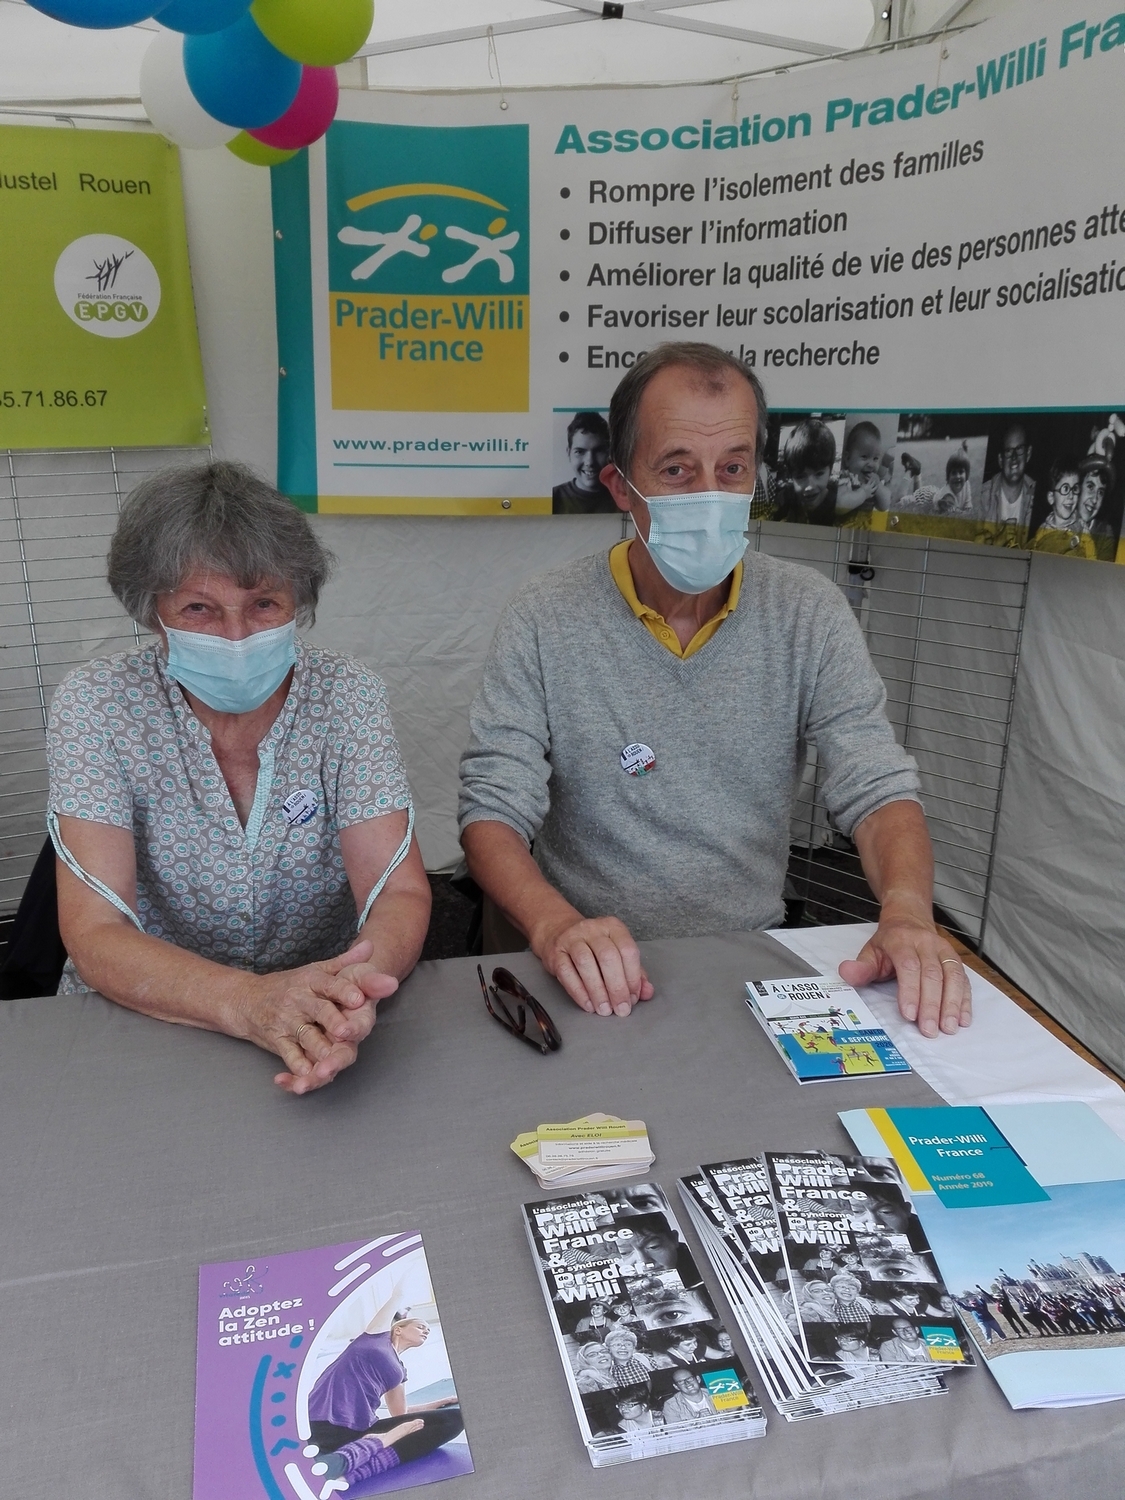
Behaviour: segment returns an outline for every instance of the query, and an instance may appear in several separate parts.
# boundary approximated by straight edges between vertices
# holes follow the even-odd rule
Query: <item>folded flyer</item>
[[[833,1359],[810,1360],[802,1336],[793,1284],[801,1285],[802,1276],[791,1277],[786,1260],[780,1221],[764,1157],[753,1157],[706,1164],[698,1175],[680,1180],[680,1192],[726,1292],[770,1398],[787,1421],[803,1420],[821,1415],[937,1395],[945,1392],[944,1361],[896,1359],[896,1349],[874,1344],[870,1336],[871,1309],[864,1303],[851,1310],[868,1318],[868,1331],[857,1320],[836,1340]],[[854,1276],[841,1260],[831,1266],[841,1296],[847,1299]],[[826,1275],[829,1269],[818,1254],[815,1274]],[[893,1163],[884,1163],[893,1175]]]
[[[890,1149],[900,1163],[935,1255],[982,1357],[1014,1409],[1092,1404],[1125,1397],[1125,1143],[1083,1102],[847,1111],[840,1116],[860,1150]]]
[[[840,1362],[844,1354],[867,1361],[948,1369],[974,1362],[970,1344],[894,1161],[884,1157],[856,1157],[820,1152],[765,1153],[765,1161],[781,1230],[788,1285],[793,1297],[802,1345],[811,1362]]]
[[[746,985],[748,1005],[799,1083],[877,1074],[911,1072],[909,1065],[856,991],[837,977],[824,975],[807,978],[747,981]]]
[[[662,1189],[653,1182],[524,1204],[525,1223],[578,1422],[592,1464],[597,1467],[759,1436],[765,1431],[765,1417],[726,1328],[722,1324]]]
[[[845,1364],[814,1367],[806,1360],[795,1332],[795,1322],[784,1306],[788,1295],[783,1288],[764,1282],[753,1254],[749,1256],[731,1237],[732,1222],[722,1209],[707,1177],[700,1173],[680,1180],[680,1193],[734,1311],[736,1321],[749,1346],[768,1395],[785,1421],[798,1421],[837,1412],[943,1393],[946,1385],[938,1372],[868,1364],[856,1370]],[[741,1163],[722,1164],[737,1170]],[[754,1225],[755,1239],[761,1226]]]
[[[246,1261],[207,1264],[200,1266],[193,1500],[279,1500],[326,1500],[339,1491],[356,1500],[474,1472],[421,1237],[418,1233],[403,1233]]]

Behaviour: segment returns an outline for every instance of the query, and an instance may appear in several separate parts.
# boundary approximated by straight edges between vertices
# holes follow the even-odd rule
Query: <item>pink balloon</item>
[[[246,132],[263,144],[282,150],[300,149],[320,138],[327,130],[334,118],[338,104],[339,86],[335,68],[304,65],[296,98],[286,112],[270,125]]]

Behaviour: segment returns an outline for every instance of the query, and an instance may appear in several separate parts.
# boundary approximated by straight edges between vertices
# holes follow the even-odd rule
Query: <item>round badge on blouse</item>
[[[312,790],[302,789],[291,794],[283,803],[283,809],[287,823],[290,827],[305,824],[315,815],[318,805],[317,795]]]
[[[648,774],[655,768],[656,762],[655,754],[649,746],[639,741],[626,746],[620,753],[620,765],[629,775],[639,777]]]

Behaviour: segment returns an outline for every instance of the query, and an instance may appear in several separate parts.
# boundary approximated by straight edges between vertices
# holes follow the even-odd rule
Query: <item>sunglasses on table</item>
[[[546,1010],[511,972],[501,966],[493,969],[491,985],[487,984],[482,968],[478,963],[477,972],[486,1006],[490,1015],[512,1035],[538,1050],[544,1055],[559,1050],[562,1044],[560,1033]],[[509,997],[510,1009],[505,997]]]

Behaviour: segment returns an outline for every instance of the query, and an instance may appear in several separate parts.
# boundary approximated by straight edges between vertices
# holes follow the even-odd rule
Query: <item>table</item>
[[[472,959],[423,964],[388,1003],[357,1064],[323,1092],[295,1100],[271,1084],[276,1062],[245,1043],[131,1014],[95,995],[17,1001],[0,1006],[0,1126],[3,1142],[0,1441],[4,1496],[67,1494],[78,1500],[189,1500],[191,1485],[197,1265],[412,1229],[423,1232],[477,1472],[428,1493],[441,1500],[557,1500],[600,1495],[622,1500],[832,1497],[897,1500],[1099,1500],[1120,1493],[1125,1447],[1125,1402],[1069,1411],[1013,1413],[983,1368],[952,1379],[948,1397],[788,1426],[772,1412],[765,1439],[593,1471],[582,1445],[517,1209],[522,1201],[544,1196],[507,1147],[516,1130],[598,1109],[647,1119],[658,1160],[652,1174],[675,1195],[675,1179],[704,1160],[768,1149],[848,1148],[838,1108],[939,1102],[919,1076],[798,1087],[743,1006],[742,981],[802,972],[804,966],[762,934],[645,943],[642,951],[658,995],[627,1022],[586,1017],[568,1003],[527,952],[506,961],[550,1007],[564,1034],[564,1051],[547,1059],[514,1041],[485,1016]]]

